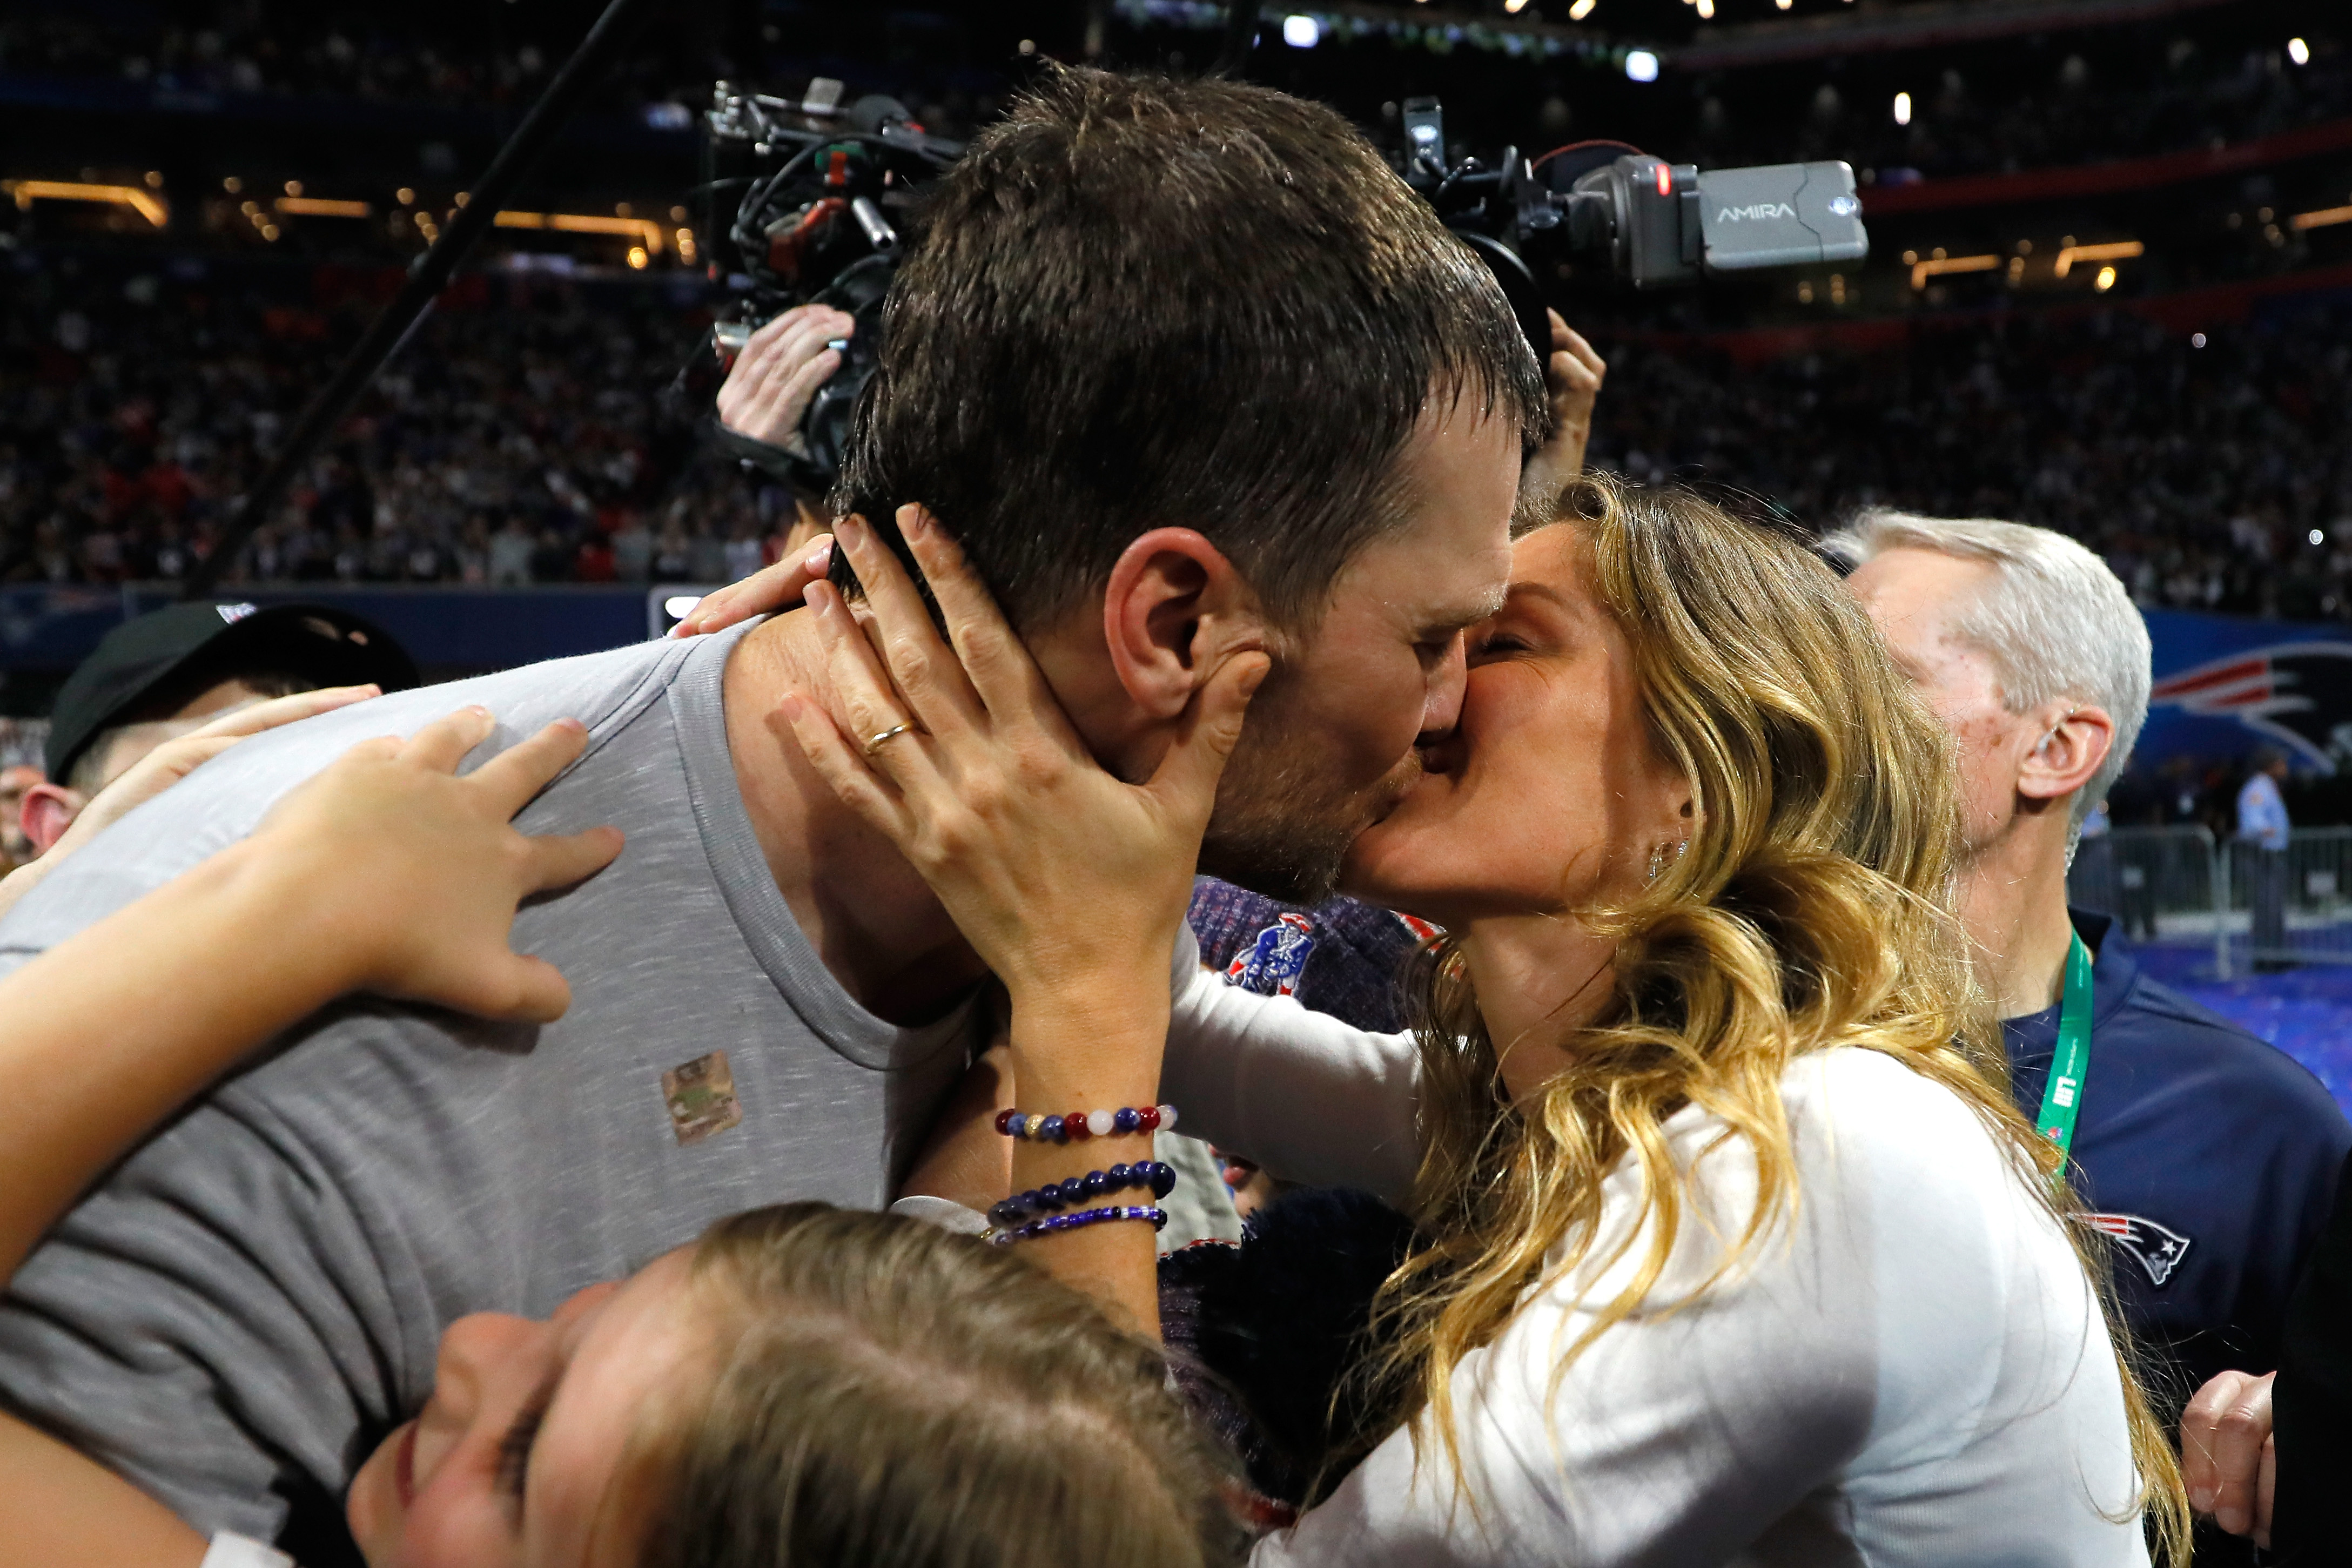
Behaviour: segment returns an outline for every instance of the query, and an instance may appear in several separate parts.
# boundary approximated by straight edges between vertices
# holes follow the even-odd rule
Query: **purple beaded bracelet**
[[[1011,1228],[993,1231],[988,1239],[993,1244],[1002,1245],[1096,1224],[1115,1221],[1150,1221],[1156,1230],[1165,1227],[1167,1216],[1160,1207],[1149,1206],[1108,1206],[1072,1213],[1055,1215]]]
[[[1173,1167],[1157,1161],[1140,1161],[1130,1165],[1123,1163],[1009,1197],[990,1207],[990,1218],[1000,1228],[1016,1227],[1050,1211],[1071,1207],[1090,1198],[1100,1198],[1112,1192],[1132,1186],[1150,1186],[1155,1199],[1164,1198],[1178,1182]]]

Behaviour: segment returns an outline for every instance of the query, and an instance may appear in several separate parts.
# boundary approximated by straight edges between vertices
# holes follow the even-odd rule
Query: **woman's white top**
[[[1655,1309],[1687,1296],[1745,1228],[1756,1186],[1752,1152],[1716,1117],[1688,1107],[1665,1124],[1675,1160],[1696,1177],[1667,1272],[1639,1315],[1612,1326],[1560,1371],[1561,1354],[1633,1274],[1649,1238],[1605,1272],[1593,1268],[1531,1294],[1496,1342],[1464,1358],[1452,1382],[1467,1500],[1442,1445],[1394,1433],[1324,1503],[1261,1544],[1253,1563],[1338,1565],[1905,1564],[2100,1567],[2145,1564],[2118,1365],[2082,1266],[2017,1165],[1962,1099],[1880,1053],[1846,1048],[1801,1058],[1782,1079],[1800,1183],[1794,1211],[1750,1245],[1737,1270],[1679,1312]],[[1414,1170],[1415,1054],[1410,1037],[1369,1035],[1285,1000],[1242,992],[1199,970],[1189,938],[1179,941],[1177,1008],[1161,1090],[1192,1131],[1285,1178],[1402,1195]],[[1606,1178],[1601,1258],[1638,1212],[1638,1175],[1629,1160]]]

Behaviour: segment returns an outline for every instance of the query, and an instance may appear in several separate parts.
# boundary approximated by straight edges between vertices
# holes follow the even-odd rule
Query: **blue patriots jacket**
[[[2137,1338],[2168,1364],[2173,1386],[2150,1390],[2161,1405],[2175,1410],[2210,1377],[2226,1368],[2263,1375],[2276,1367],[2287,1300],[2327,1218],[2352,1136],[2352,1126],[2316,1078],[2281,1051],[2144,975],[2105,915],[2070,911],[2076,929],[2095,955],[2092,1045],[2072,1147],[2074,1181],[2096,1228],[2110,1237],[2117,1299]],[[2039,1120],[2062,1009],[2055,1007],[2003,1023],[2016,1103],[2030,1120]]]

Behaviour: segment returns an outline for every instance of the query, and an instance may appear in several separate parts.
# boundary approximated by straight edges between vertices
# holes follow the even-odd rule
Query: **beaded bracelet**
[[[1178,1113],[1172,1104],[1074,1113],[1059,1115],[1026,1113],[1013,1110],[1002,1111],[995,1119],[996,1131],[1005,1135],[1030,1140],[1061,1143],[1100,1136],[1174,1129]]]
[[[1131,1186],[1150,1186],[1156,1200],[1169,1196],[1178,1178],[1171,1166],[1155,1161],[1143,1161],[1129,1165],[1124,1163],[1010,1197],[992,1207],[989,1217],[1000,1227],[1014,1227],[1042,1215]]]
[[[1167,1215],[1159,1207],[1145,1206],[1108,1206],[1067,1214],[1055,1215],[1011,1228],[996,1230],[987,1239],[993,1244],[1002,1245],[1103,1222],[1128,1220],[1150,1220],[1156,1230],[1165,1227]]]

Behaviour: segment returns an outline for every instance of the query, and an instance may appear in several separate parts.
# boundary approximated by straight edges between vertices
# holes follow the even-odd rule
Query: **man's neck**
[[[2015,818],[2000,839],[1977,851],[1967,867],[1960,903],[1963,923],[1971,941],[1980,978],[2002,1020],[2035,1013],[2057,1004],[2062,998],[2066,960],[2074,933],[2067,909],[2065,848],[2067,820],[2063,804],[2044,816]]]
[[[793,612],[775,617],[745,635],[731,652],[723,683],[725,722],[736,779],[761,853],[788,906],[818,956],[848,993],[871,1013],[894,1023],[916,1024],[936,1017],[986,971],[927,885],[886,838],[862,822],[809,766],[788,728],[772,717],[783,693],[796,690],[839,717],[831,683],[807,617]]]

